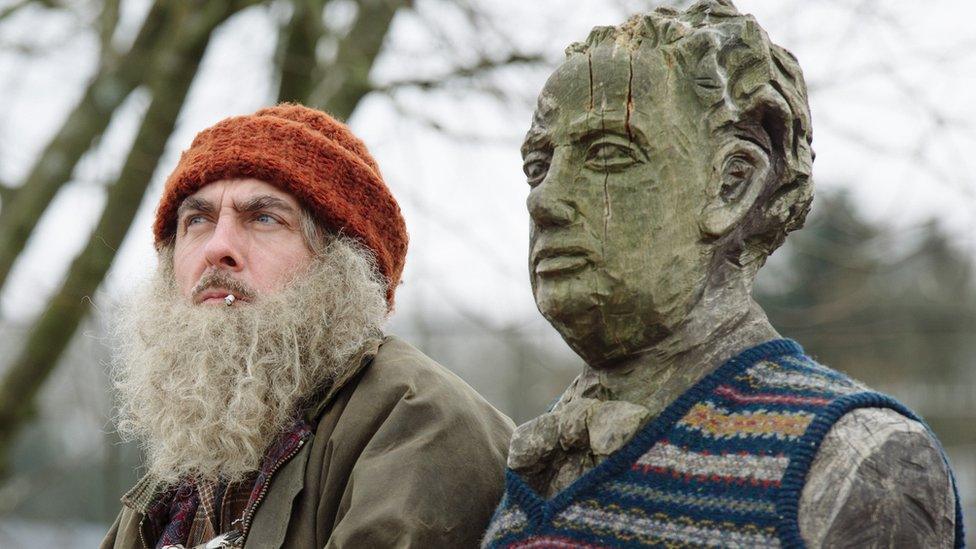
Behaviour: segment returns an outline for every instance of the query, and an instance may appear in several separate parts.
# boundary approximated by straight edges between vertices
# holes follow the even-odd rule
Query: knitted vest
[[[914,420],[922,420],[892,398],[867,390],[862,384],[814,362],[791,340],[774,340],[745,351],[696,384],[638,432],[630,442],[548,501],[541,499],[514,471],[507,471],[506,493],[485,534],[483,548],[532,548],[682,546],[803,547],[798,524],[798,505],[805,477],[823,437],[844,413],[860,407],[888,407]],[[956,492],[956,547],[963,544],[961,506]]]

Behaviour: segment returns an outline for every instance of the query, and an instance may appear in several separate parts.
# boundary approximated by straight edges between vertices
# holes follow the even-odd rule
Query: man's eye
[[[545,177],[549,168],[549,161],[538,159],[536,160],[530,160],[523,165],[523,170],[527,178],[529,185],[533,187],[539,184]]]
[[[269,225],[278,223],[277,219],[272,216],[268,214],[260,214],[255,217],[255,221],[259,223]]]
[[[591,145],[587,151],[587,155],[585,163],[588,168],[598,171],[616,171],[631,166],[639,161],[638,156],[635,152],[632,147],[625,145],[609,141],[600,141]]]
[[[192,225],[196,225],[201,223],[206,220],[204,216],[200,215],[192,215],[187,217],[184,224],[188,227]]]

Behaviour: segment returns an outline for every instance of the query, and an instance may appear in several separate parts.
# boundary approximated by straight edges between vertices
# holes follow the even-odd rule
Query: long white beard
[[[122,306],[115,328],[117,342],[112,379],[119,394],[118,429],[125,440],[139,440],[146,454],[148,472],[163,481],[175,482],[182,478],[236,480],[257,469],[268,445],[288,425],[305,401],[329,384],[370,336],[376,335],[386,317],[385,282],[377,272],[367,251],[350,239],[337,239],[330,243],[322,256],[278,293],[256,296],[251,302],[228,307],[191,305],[174,284],[171,265],[163,254],[157,273]]]

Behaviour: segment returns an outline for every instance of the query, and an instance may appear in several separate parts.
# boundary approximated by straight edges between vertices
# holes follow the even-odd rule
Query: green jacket
[[[270,487],[255,512],[245,548],[289,548],[476,547],[502,494],[508,445],[513,422],[494,408],[462,380],[407,343],[393,336],[372,342],[308,414],[315,434],[271,478]],[[140,536],[144,512],[161,487],[146,476],[123,497],[124,507],[101,545],[102,549],[140,549],[146,547]]]

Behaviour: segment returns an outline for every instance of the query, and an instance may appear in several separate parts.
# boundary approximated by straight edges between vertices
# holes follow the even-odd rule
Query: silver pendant
[[[243,539],[243,533],[237,530],[233,530],[210,540],[204,547],[206,549],[212,549],[231,548],[242,547]]]

